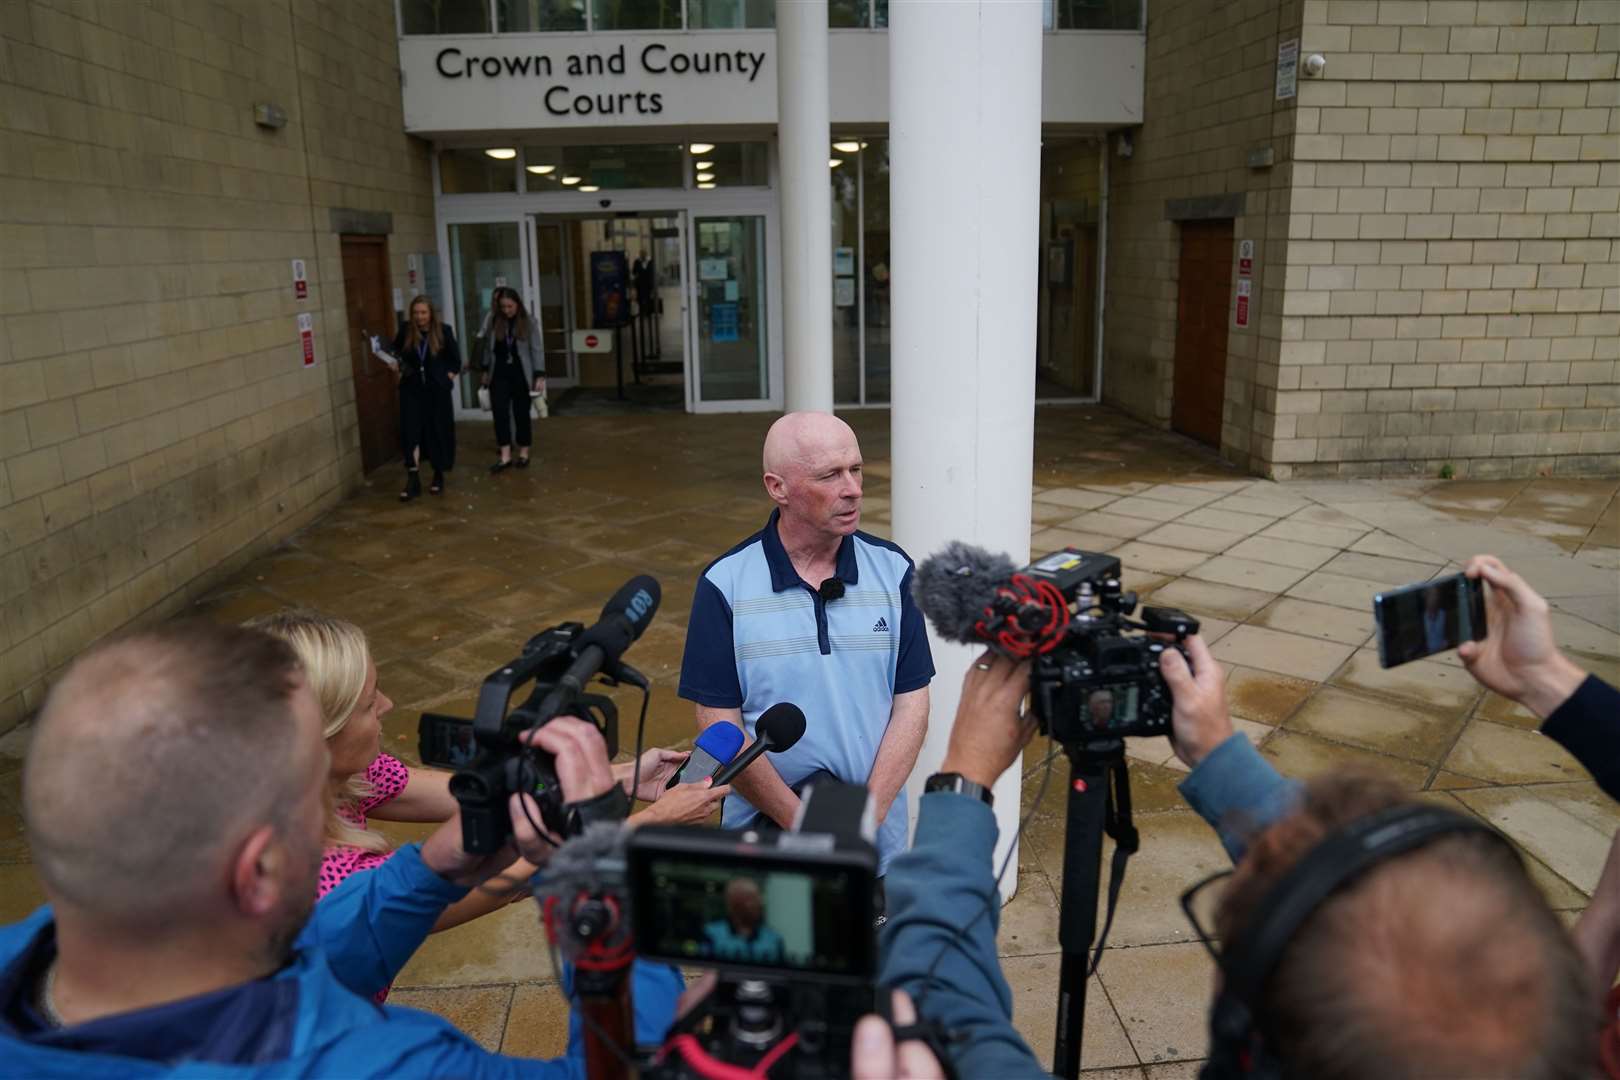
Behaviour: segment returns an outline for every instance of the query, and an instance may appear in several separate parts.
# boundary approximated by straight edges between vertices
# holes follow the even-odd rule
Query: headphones
[[[1287,1067],[1266,1044],[1266,1025],[1256,1019],[1263,989],[1291,940],[1307,919],[1329,898],[1375,865],[1451,834],[1485,834],[1514,850],[1499,832],[1480,820],[1437,807],[1404,805],[1381,811],[1350,823],[1319,842],[1264,895],[1244,930],[1218,956],[1224,982],[1210,1013],[1210,1055],[1200,1074],[1201,1080],[1280,1080],[1290,1074]]]

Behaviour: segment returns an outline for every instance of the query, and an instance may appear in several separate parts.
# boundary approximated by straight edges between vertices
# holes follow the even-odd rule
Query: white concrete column
[[[776,21],[779,116],[780,212],[785,406],[788,411],[833,409],[831,235],[828,26],[828,0],[777,0]]]
[[[892,503],[895,541],[920,562],[951,539],[966,540],[1024,563],[1029,555],[1033,458],[1039,204],[1042,32],[1041,0],[906,0],[890,4],[890,191],[892,262]],[[914,815],[923,783],[943,759],[965,671],[979,650],[930,638],[936,667],[929,732],[910,783]],[[1015,765],[995,785],[995,809],[1001,833],[997,867],[1017,829],[1021,780]],[[1003,881],[1004,899],[1016,889],[1016,858]]]

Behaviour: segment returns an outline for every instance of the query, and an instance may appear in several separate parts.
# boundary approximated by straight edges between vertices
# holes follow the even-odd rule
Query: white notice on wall
[[[392,290],[394,311],[401,314],[405,310],[403,289],[395,288]]]
[[[855,305],[855,296],[854,277],[835,277],[834,284],[834,306],[839,307],[850,307]]]
[[[1298,61],[1300,46],[1299,38],[1279,42],[1278,49],[1275,100],[1293,99],[1297,94]]]

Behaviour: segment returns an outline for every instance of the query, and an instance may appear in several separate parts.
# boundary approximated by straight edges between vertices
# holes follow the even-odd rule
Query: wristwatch
[[[993,806],[993,794],[990,788],[967,779],[958,773],[937,773],[929,777],[925,784],[925,793],[940,791],[954,792],[977,797],[988,806]]]

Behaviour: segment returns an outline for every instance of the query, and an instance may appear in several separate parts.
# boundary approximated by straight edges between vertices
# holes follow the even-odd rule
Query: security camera
[[[611,199],[601,199],[599,202],[599,206],[605,209],[611,207]]]

